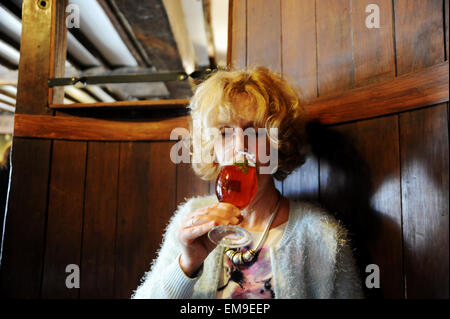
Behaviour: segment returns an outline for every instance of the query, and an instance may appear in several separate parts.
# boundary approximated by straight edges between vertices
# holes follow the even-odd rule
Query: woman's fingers
[[[200,237],[209,232],[210,228],[211,229],[218,224],[213,220],[206,223],[196,226],[182,229],[179,235],[179,239],[184,242],[189,244],[190,243]]]

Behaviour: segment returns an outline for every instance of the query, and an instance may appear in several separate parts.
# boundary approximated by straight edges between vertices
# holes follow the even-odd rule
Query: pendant
[[[236,251],[232,249],[228,248],[229,249],[226,249],[225,253],[230,260],[231,260],[233,264],[237,266],[242,264],[249,263],[254,259],[256,255],[256,251],[250,249],[245,252],[240,251]]]

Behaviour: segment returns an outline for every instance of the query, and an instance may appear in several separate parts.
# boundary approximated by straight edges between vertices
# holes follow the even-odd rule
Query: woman
[[[193,158],[205,158],[199,155],[210,154],[214,161],[193,161],[193,169],[203,180],[211,180],[217,177],[221,166],[231,157],[249,150],[248,140],[243,137],[242,130],[249,128],[266,128],[266,134],[256,134],[256,148],[252,152],[258,156],[258,148],[265,143],[267,148],[278,152],[278,164],[272,175],[259,173],[268,164],[262,162],[260,156],[256,157],[257,177],[257,191],[250,204],[241,211],[232,204],[219,203],[215,195],[191,198],[178,207],[165,232],[161,249],[132,298],[362,298],[362,290],[344,228],[329,214],[317,204],[291,201],[280,195],[275,187],[273,178],[281,181],[304,162],[307,154],[304,111],[294,90],[280,77],[262,66],[251,70],[237,71],[217,71],[198,87],[190,103],[191,114],[195,129],[217,128],[222,133],[214,138],[204,134],[192,134]],[[247,249],[254,249],[255,253],[243,258],[233,258],[239,251],[226,251],[223,247],[214,245],[207,236],[210,229],[219,224],[239,225],[250,231],[256,240]],[[255,247],[260,238],[261,244]]]

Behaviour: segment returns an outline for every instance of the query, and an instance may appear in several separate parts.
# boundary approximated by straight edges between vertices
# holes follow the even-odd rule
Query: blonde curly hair
[[[262,66],[258,66],[249,69],[232,71],[222,70],[215,71],[203,82],[197,87],[194,95],[191,99],[189,106],[191,118],[191,136],[192,154],[194,158],[201,158],[203,153],[215,159],[214,150],[214,141],[203,134],[195,134],[194,127],[203,129],[214,127],[221,123],[236,123],[236,119],[245,117],[249,107],[255,116],[252,120],[254,128],[265,128],[269,139],[272,143],[274,138],[270,136],[270,128],[277,128],[278,135],[275,143],[278,150],[278,169],[273,175],[275,179],[282,181],[296,168],[304,164],[309,149],[307,143],[305,127],[306,122],[305,111],[295,90],[279,75]],[[204,180],[211,180],[217,177],[220,169],[216,160],[210,162],[200,161],[192,163],[193,171]]]

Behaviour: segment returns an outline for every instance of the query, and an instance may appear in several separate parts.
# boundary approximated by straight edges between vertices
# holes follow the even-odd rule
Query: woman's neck
[[[278,199],[278,192],[274,185],[273,179],[269,177],[268,181],[261,185],[258,185],[258,189],[253,200],[242,212],[244,219],[239,225],[244,228],[251,231],[263,231],[267,224],[272,213],[276,207]]]

